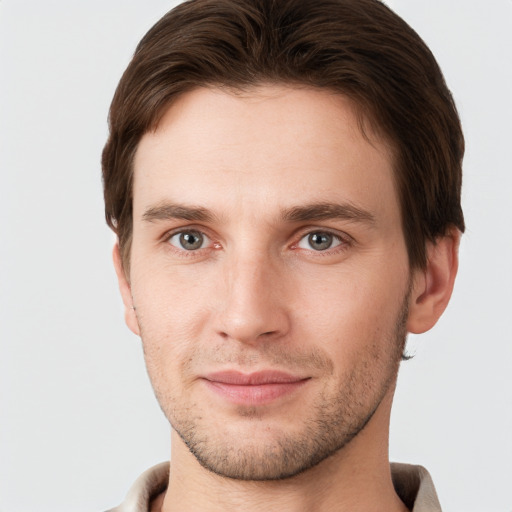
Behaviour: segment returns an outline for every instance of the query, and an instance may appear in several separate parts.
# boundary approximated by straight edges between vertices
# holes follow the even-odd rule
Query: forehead
[[[356,108],[348,98],[325,90],[279,86],[262,86],[242,93],[211,88],[203,88],[184,94],[168,109],[156,129],[142,136],[134,161],[134,217],[141,216],[145,209],[159,202],[172,201],[203,206],[221,213],[225,210],[249,211],[251,207],[270,214],[274,210],[291,207],[299,203],[324,202],[348,202],[374,210],[399,210],[394,184],[392,153],[384,141],[372,133],[367,137],[362,133]]]

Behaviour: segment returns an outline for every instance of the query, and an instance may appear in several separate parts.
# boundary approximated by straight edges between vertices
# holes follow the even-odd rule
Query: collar
[[[391,463],[391,471],[393,484],[398,495],[409,509],[413,512],[442,512],[433,482],[427,470],[422,466],[397,463]],[[166,489],[168,482],[170,466],[168,462],[163,462],[147,470],[136,480],[122,504],[108,512],[148,512],[151,499]]]

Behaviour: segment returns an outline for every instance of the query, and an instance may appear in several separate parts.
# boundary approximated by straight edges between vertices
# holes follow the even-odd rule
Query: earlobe
[[[122,298],[125,310],[125,321],[130,330],[136,335],[140,336],[140,331],[131,292],[131,287],[126,275],[123,265],[118,241],[116,242],[113,249],[113,261],[118,281],[119,288]]]
[[[427,331],[434,326],[446,308],[451,296],[458,267],[458,251],[461,233],[454,227],[444,236],[438,238],[435,243],[428,242],[427,247],[427,267],[423,270],[417,270],[413,278],[412,289],[409,308],[409,315],[407,325],[408,332],[419,334]]]

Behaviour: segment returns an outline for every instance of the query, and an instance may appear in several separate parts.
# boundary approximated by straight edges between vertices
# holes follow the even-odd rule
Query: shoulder
[[[398,495],[408,508],[413,512],[441,512],[439,501],[432,479],[429,473],[423,466],[399,463],[391,463],[391,469],[393,484]]]
[[[167,488],[169,473],[169,462],[163,462],[148,469],[139,476],[130,489],[124,501],[118,506],[106,512],[149,512],[152,499],[162,492]]]

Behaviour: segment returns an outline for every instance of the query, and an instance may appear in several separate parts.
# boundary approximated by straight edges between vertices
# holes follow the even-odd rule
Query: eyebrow
[[[346,220],[371,224],[375,224],[375,218],[373,214],[350,203],[340,203],[320,202],[288,208],[281,211],[281,217],[284,222],[298,222],[317,221],[333,219],[337,219]],[[210,223],[215,221],[219,218],[209,210],[203,207],[165,202],[155,206],[149,207],[144,213],[142,217],[144,221],[151,222],[162,220],[170,220],[174,219],[191,221],[206,222]]]
[[[321,202],[302,206],[293,207],[282,211],[282,216],[285,221],[292,222],[316,221],[334,219],[346,220],[371,224],[375,224],[375,218],[372,213],[356,206],[350,203],[344,203],[340,204],[336,203]]]
[[[170,203],[163,203],[146,209],[142,217],[144,221],[151,222],[162,220],[169,220],[174,219],[204,222],[213,222],[216,217],[208,209],[201,207]]]

